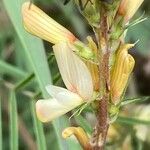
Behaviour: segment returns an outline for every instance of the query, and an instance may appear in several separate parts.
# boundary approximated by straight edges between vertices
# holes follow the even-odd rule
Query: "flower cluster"
[[[53,49],[60,72],[65,85],[67,89],[53,85],[49,85],[45,88],[51,97],[51,98],[44,100],[42,99],[37,101],[36,106],[36,112],[39,119],[43,122],[47,122],[52,120],[66,113],[80,105],[85,103],[89,103],[95,100],[95,93],[100,91],[101,87],[99,79],[100,74],[98,65],[97,61],[99,58],[98,53],[99,55],[98,49],[96,44],[91,37],[87,38],[89,43],[87,45],[83,43],[73,34],[64,27],[48,16],[43,11],[33,4],[27,2],[23,4],[22,9],[23,21],[25,29],[30,33],[43,39],[53,44],[54,44]],[[135,45],[132,44],[120,44],[120,45],[115,52],[115,57],[114,62],[110,70],[111,73],[110,78],[110,101],[115,105],[119,103],[128,81],[130,75],[133,69],[134,65],[134,60],[132,56],[128,54],[128,50]],[[142,4],[143,0],[135,0],[134,2],[131,0],[122,0],[120,3],[116,0],[118,5],[116,12],[116,16],[122,17],[125,22],[128,22],[135,13],[141,4]],[[99,14],[99,8],[97,7],[97,3],[91,0],[92,3],[89,3],[83,14],[88,18],[89,23],[91,23],[93,27],[98,27],[100,17]],[[93,10],[92,12],[88,10]],[[91,14],[91,18],[89,17]]]
[[[93,90],[94,88],[91,74],[88,68],[82,59],[78,55],[73,52],[78,52],[84,56],[84,51],[89,51],[85,57],[87,57],[91,50],[87,47],[75,37],[72,33],[49,17],[41,10],[33,4],[29,7],[29,2],[25,2],[22,8],[23,20],[25,28],[27,31],[37,36],[54,44],[53,48],[54,52],[58,65],[62,78],[67,88],[67,89],[51,85],[47,85],[46,89],[52,98],[45,100],[38,100],[36,104],[36,110],[38,118],[43,122],[50,121],[66,113],[78,106],[86,102],[90,102],[92,100]],[[80,47],[80,52],[76,47],[76,46]],[[94,72],[95,68],[90,67]]]

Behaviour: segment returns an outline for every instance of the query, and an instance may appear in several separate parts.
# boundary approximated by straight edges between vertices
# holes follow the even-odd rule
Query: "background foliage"
[[[61,137],[61,131],[67,126],[71,125],[83,127],[88,133],[92,132],[94,117],[89,107],[78,116],[76,116],[69,120],[70,113],[56,120],[52,123],[43,124],[37,120],[34,107],[35,101],[39,98],[47,98],[48,96],[44,87],[48,84],[63,85],[50,44],[44,41],[44,43],[39,39],[30,35],[24,31],[21,18],[21,6],[23,0],[4,0],[0,2],[0,149],[9,149],[13,150],[22,149],[20,150],[29,149],[33,150],[35,149],[44,150],[48,149],[57,150],[59,149],[64,150],[76,150],[81,149],[74,137],[64,140]],[[139,118],[141,110],[149,110],[150,115],[150,106],[149,102],[150,88],[150,21],[149,17],[150,13],[150,0],[145,0],[141,8],[133,19],[137,18],[145,12],[145,16],[149,16],[147,20],[129,29],[126,41],[135,42],[139,39],[140,40],[136,45],[136,46],[131,52],[134,56],[136,61],[136,65],[134,72],[130,81],[128,91],[126,97],[129,99],[133,98],[133,99],[136,104],[128,104],[125,108],[121,110],[120,116],[110,131],[108,137],[108,145],[107,149],[126,149],[126,146],[131,149],[139,150],[143,149],[147,150],[150,149],[150,140],[147,136],[145,139],[141,139],[137,134],[140,129],[143,134],[146,128],[146,133],[150,132],[148,127],[150,127],[150,117],[145,117]],[[87,35],[93,36],[92,30],[83,18],[78,12],[72,2],[65,6],[63,5],[63,1],[57,0],[34,0],[34,2],[54,19],[69,29],[81,39],[85,41]],[[136,97],[140,97],[142,98],[134,99]],[[138,128],[142,125],[142,129]]]

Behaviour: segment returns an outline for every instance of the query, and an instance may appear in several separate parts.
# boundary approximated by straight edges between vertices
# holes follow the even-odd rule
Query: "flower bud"
[[[120,101],[122,95],[125,89],[130,75],[133,69],[135,62],[133,57],[129,54],[128,53],[128,49],[132,48],[135,45],[133,44],[127,44],[120,46],[120,47],[117,52],[114,65],[112,69],[111,76],[111,100],[114,104],[118,104]]]
[[[29,2],[27,2],[23,4],[22,9],[23,21],[25,29],[30,33],[39,37],[45,40],[50,42],[51,43],[56,44],[60,42],[65,41],[74,42],[76,39],[76,37],[69,31],[54,20],[51,18],[40,9],[32,3],[31,6]]]
[[[119,7],[118,12],[119,15],[123,16],[125,21],[127,22],[131,19],[138,9],[143,2],[145,0],[122,0]]]

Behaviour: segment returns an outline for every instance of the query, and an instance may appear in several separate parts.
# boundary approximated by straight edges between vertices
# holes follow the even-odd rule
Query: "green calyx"
[[[74,43],[75,49],[74,51],[78,54],[76,55],[78,55],[83,58],[87,60],[90,60],[96,62],[96,57],[94,52],[88,47],[83,43],[81,41],[77,41]]]
[[[109,119],[110,123],[111,123],[115,122],[117,118],[119,113],[119,108],[121,108],[117,105],[114,105],[110,104],[109,111],[109,117],[110,121]]]

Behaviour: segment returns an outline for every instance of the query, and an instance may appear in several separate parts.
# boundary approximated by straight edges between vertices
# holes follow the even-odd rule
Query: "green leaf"
[[[89,124],[86,119],[82,118],[84,117],[80,115],[75,115],[74,117],[79,126],[83,128],[84,130],[90,134],[92,134],[92,128]]]
[[[149,52],[149,40],[150,36],[149,32],[150,28],[149,23],[150,25],[150,19],[148,18],[147,20],[133,27],[129,28],[129,30],[127,32],[126,41],[129,42],[133,41],[133,43],[139,40],[139,41],[136,45],[137,49],[136,50],[142,54],[147,55]]]
[[[26,32],[25,31],[23,27],[21,16],[21,7],[24,0],[20,1],[21,0],[3,0],[5,6],[9,16],[17,33],[21,43],[25,52],[28,60],[26,61],[29,61],[33,69],[35,76],[36,77],[44,98],[48,98],[49,96],[45,89],[45,87],[47,84],[51,84],[51,79],[50,72],[48,66],[47,60],[44,48],[42,41],[35,37],[34,37]],[[58,143],[58,149],[65,150],[68,143],[67,142],[62,140],[61,135],[61,131],[58,129],[65,126],[61,126],[59,119],[55,120],[57,121],[53,121],[53,126],[56,134],[57,140],[55,143],[59,142]]]
[[[150,97],[148,96],[143,96],[145,97],[133,98],[125,99],[122,103],[121,101],[121,106],[123,106],[133,103],[138,103],[146,101],[150,99]]]
[[[48,96],[45,90],[45,85],[46,85],[51,82],[51,78],[50,73],[48,66],[47,60],[43,44],[41,40],[35,37],[34,37],[26,32],[23,27],[21,15],[21,8],[23,1],[15,0],[13,1],[6,0],[2,1],[4,2],[6,9],[11,20],[17,33],[21,43],[25,52],[28,60],[26,61],[29,61],[34,71],[40,87],[45,98],[46,97]]]
[[[1,141],[3,141],[2,138],[2,100],[0,96],[0,150],[2,150],[3,145],[2,147],[3,142]]]
[[[32,116],[34,126],[34,130],[36,131],[34,131],[36,135],[37,144],[38,150],[42,150],[46,149],[46,143],[44,142],[46,142],[43,129],[42,123],[37,119],[35,109],[35,104],[34,100],[31,100],[30,103],[31,110]]]
[[[21,80],[15,87],[15,91],[16,91],[21,88],[23,87],[32,80],[35,76],[32,72],[30,75],[29,73],[29,75],[24,78],[26,79]]]
[[[69,19],[67,20],[70,20],[71,26],[73,26],[76,32],[76,34],[77,34],[81,37],[85,37],[87,36],[86,32],[87,34],[86,28],[86,24],[84,23],[84,19],[79,17],[76,13],[75,8],[74,10],[74,6],[73,4],[71,5],[69,6],[71,7],[63,5],[63,1],[61,4],[60,0],[55,0],[55,4],[56,2],[57,4],[63,13],[63,16]]]
[[[10,113],[9,111],[10,119],[10,125],[9,123],[10,127],[10,149],[13,150],[17,150],[18,148],[18,122],[17,107],[16,96],[14,91],[12,91],[10,92],[9,103],[9,109]]]
[[[134,118],[127,117],[119,116],[116,121],[116,122],[125,124],[130,125],[141,124],[150,126],[150,121],[143,120]]]
[[[0,74],[6,74],[10,75],[14,77],[22,78],[25,77],[26,73],[18,68],[7,63],[1,60],[0,61]]]

